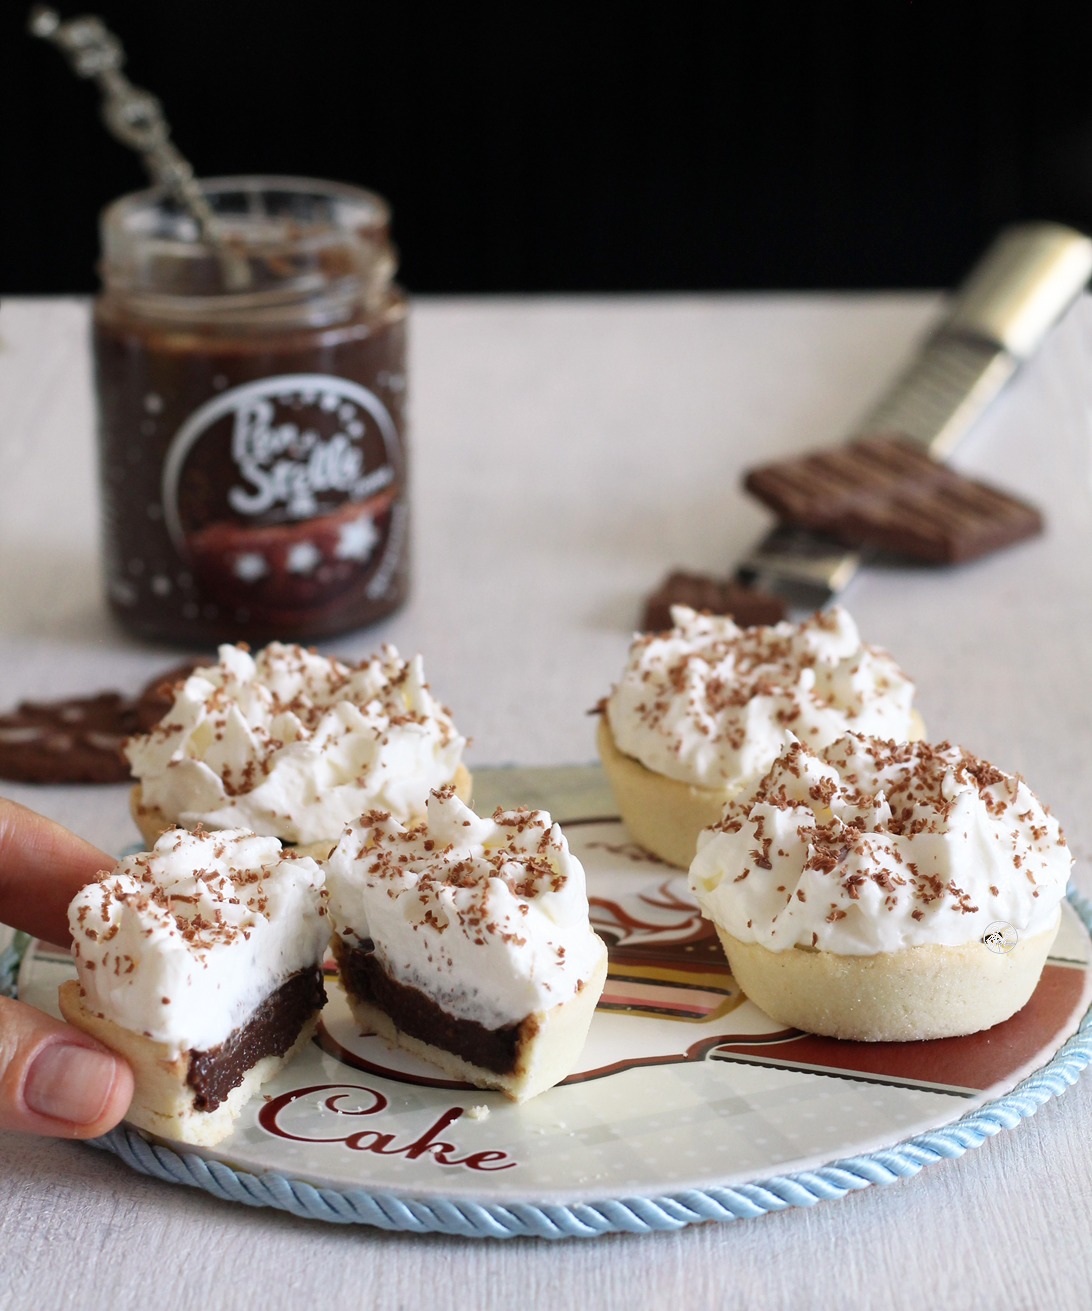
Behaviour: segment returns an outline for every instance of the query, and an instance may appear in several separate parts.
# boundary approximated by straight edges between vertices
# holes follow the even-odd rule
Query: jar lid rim
[[[390,223],[391,207],[388,201],[377,192],[354,184],[299,176],[298,175],[231,175],[195,179],[202,191],[211,197],[233,193],[294,192],[353,202],[367,206],[375,211],[375,221],[380,224]],[[122,195],[109,203],[102,211],[103,226],[124,222],[128,215],[157,207],[172,198],[167,186],[158,185]]]
[[[122,296],[132,314],[150,318],[248,321],[256,317],[344,317],[352,303],[379,304],[397,266],[397,254],[389,239],[390,205],[378,194],[350,184],[289,176],[242,175],[197,180],[216,217],[217,234],[203,234],[193,216],[164,185],[117,198],[101,215],[101,273],[105,294]],[[241,281],[224,275],[239,266],[247,271]]]

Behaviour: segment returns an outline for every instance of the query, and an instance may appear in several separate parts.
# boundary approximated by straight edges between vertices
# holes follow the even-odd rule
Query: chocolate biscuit
[[[125,737],[148,731],[172,707],[174,686],[199,667],[213,663],[209,657],[191,659],[152,678],[135,700],[115,691],[48,702],[24,701],[13,711],[0,715],[0,777],[11,781],[48,784],[71,783],[116,783],[130,780],[130,769],[120,749]]]
[[[1042,532],[1042,517],[1034,507],[930,459],[921,447],[899,438],[877,437],[763,466],[746,474],[744,487],[791,525],[820,531],[847,545],[875,547],[932,563],[955,563],[969,560]]]
[[[0,777],[13,781],[39,783],[122,783],[130,777],[129,765],[119,750],[124,737],[141,730],[135,702],[116,692],[105,692],[89,698],[70,698],[53,702],[21,702],[15,711],[0,715]]]
[[[785,605],[780,598],[728,580],[719,580],[703,574],[674,571],[666,577],[657,590],[648,597],[643,617],[642,632],[661,631],[672,627],[670,609],[672,605],[684,605],[696,610],[718,615],[730,615],[740,627],[775,624],[785,618]]]

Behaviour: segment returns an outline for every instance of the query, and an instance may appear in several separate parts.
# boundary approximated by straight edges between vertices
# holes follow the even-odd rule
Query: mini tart
[[[576,1064],[606,979],[607,948],[591,927],[584,868],[570,850],[563,832],[545,811],[516,808],[481,818],[462,802],[450,786],[429,794],[424,822],[407,827],[384,811],[372,811],[349,824],[324,868],[338,969],[354,1015],[364,1029],[433,1063],[450,1076],[502,1091],[513,1101],[526,1101],[566,1077]]]
[[[743,992],[773,1020],[806,1032],[842,1039],[869,1042],[925,1040],[964,1035],[993,1027],[1021,1010],[1035,990],[1060,923],[1060,910],[1051,928],[1020,941],[1007,953],[995,952],[979,941],[954,946],[920,945],[869,956],[853,956],[799,947],[779,952],[738,940],[719,926],[715,926],[735,978]]]
[[[160,809],[143,805],[142,788],[138,781],[130,790],[129,799],[130,813],[145,842],[150,848],[164,831],[182,822],[177,819],[168,818]],[[300,855],[309,856],[317,860],[324,860],[337,844],[338,836],[331,839],[303,844],[281,843],[285,848],[293,850]],[[452,781],[456,795],[468,804],[472,791],[472,776],[464,765],[459,763]]]
[[[1059,825],[1023,782],[953,744],[898,743],[848,733],[820,750],[789,743],[764,777],[728,804],[719,825],[703,834],[688,880],[704,916],[713,922],[741,990],[776,1022],[821,1035],[867,1042],[921,1041],[963,1035],[991,1028],[1019,1011],[1033,994],[1057,931],[1072,858]]]
[[[336,840],[349,821],[378,803],[409,819],[423,808],[428,789],[453,780],[466,744],[445,708],[430,692],[420,654],[405,661],[391,645],[353,666],[296,645],[272,642],[252,656],[244,645],[221,644],[217,664],[200,669],[171,688],[171,708],[148,732],[127,738],[122,747],[140,791],[133,810],[147,838],[172,820],[211,831],[243,829],[310,846]]]
[[[78,891],[67,909],[78,980],[61,987],[59,1001],[64,1018],[119,1052],[132,1066],[136,1085],[128,1119],[168,1139],[210,1146],[227,1136],[243,1105],[308,1037],[326,1000],[321,964],[330,934],[324,873],[315,860],[284,852],[278,839],[236,829],[208,833],[171,829],[148,851],[127,856]]]
[[[372,955],[369,943],[346,942],[335,936],[331,941],[351,1012],[364,1034],[374,1034],[440,1068],[447,1075],[480,1088],[498,1090],[519,1104],[557,1084],[571,1072],[585,1043],[591,1020],[607,978],[607,954],[605,946],[592,974],[572,997],[548,1010],[530,1014],[521,1022],[496,1031],[445,1014],[436,1002],[420,991],[398,983],[384,975],[367,977],[359,962],[360,955]],[[502,1060],[493,1060],[499,1069],[475,1062],[470,1056],[484,1045],[506,1049]],[[376,992],[384,993],[383,1006]]]
[[[230,1135],[245,1104],[307,1044],[315,1031],[325,997],[319,970],[303,979],[289,1005],[293,1013],[287,1031],[253,1035],[253,1021],[286,991],[282,988],[221,1046],[210,1052],[183,1051],[173,1057],[169,1046],[127,1029],[87,1008],[78,981],[66,981],[59,989],[59,1007],[65,1020],[103,1043],[126,1059],[134,1073],[134,1096],[125,1117],[128,1122],[159,1137],[210,1148]],[[254,1040],[245,1044],[248,1028]],[[302,1025],[295,1019],[302,1012]]]
[[[667,863],[682,869],[688,868],[696,853],[698,834],[718,822],[728,801],[740,792],[748,779],[715,789],[685,783],[655,772],[618,749],[605,714],[601,713],[597,732],[597,749],[622,820],[631,837],[641,846]],[[909,741],[925,740],[925,726],[918,711],[912,709]]]

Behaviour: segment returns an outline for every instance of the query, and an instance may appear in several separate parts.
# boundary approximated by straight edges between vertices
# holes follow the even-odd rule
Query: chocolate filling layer
[[[351,994],[385,1012],[402,1032],[460,1057],[472,1064],[499,1074],[514,1072],[521,1031],[525,1025],[536,1023],[532,1018],[497,1029],[489,1029],[477,1022],[452,1016],[420,990],[396,981],[387,974],[377,956],[371,939],[354,944],[341,942],[338,954],[342,981]]]
[[[263,1058],[272,1055],[281,1056],[289,1050],[312,1015],[324,1006],[326,999],[321,969],[317,966],[292,975],[256,1009],[250,1018],[217,1047],[191,1053],[187,1082],[194,1091],[194,1106],[201,1111],[213,1111],[234,1087],[241,1083],[246,1072]]]

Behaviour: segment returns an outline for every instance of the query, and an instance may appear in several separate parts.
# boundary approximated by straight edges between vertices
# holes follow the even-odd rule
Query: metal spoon
[[[121,43],[97,16],[85,16],[63,21],[55,10],[38,4],[29,12],[28,29],[32,35],[51,42],[60,49],[78,76],[95,81],[103,95],[102,112],[107,128],[115,137],[138,152],[154,182],[165,187],[196,222],[200,239],[213,248],[220,262],[225,283],[230,290],[244,290],[251,282],[247,260],[225,242],[221,227],[194,175],[194,169],[171,141],[169,127],[158,99],[150,93],[133,85],[121,70],[126,57]]]

